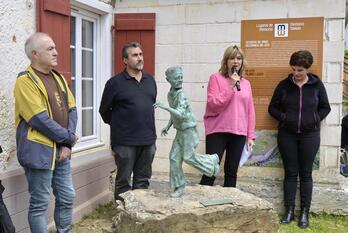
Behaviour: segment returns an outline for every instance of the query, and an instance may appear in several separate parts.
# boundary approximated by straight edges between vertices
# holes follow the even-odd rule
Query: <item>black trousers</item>
[[[320,145],[320,132],[318,131],[306,133],[293,133],[282,130],[278,131],[278,146],[282,158],[285,171],[284,186],[284,202],[285,206],[294,206],[297,188],[297,178],[300,177],[300,186],[301,208],[305,207],[309,208],[311,204],[313,186],[312,173],[313,163]]]
[[[221,162],[224,152],[226,151],[226,155],[225,159],[224,168],[225,177],[224,182],[224,187],[236,187],[237,173],[241,156],[246,140],[246,136],[232,134],[230,133],[215,133],[206,136],[206,154],[212,154],[216,153],[219,157]],[[210,177],[203,175],[200,182],[201,185],[208,185],[212,186],[214,183],[216,177]]]
[[[142,146],[113,146],[114,155],[117,168],[117,172],[115,180],[115,200],[123,199],[118,195],[132,189],[147,189],[149,185],[149,180],[152,174],[152,164],[156,149],[155,143],[154,145]],[[131,183],[131,176],[133,172],[133,180]]]
[[[13,224],[7,209],[3,200],[2,194],[4,190],[4,188],[1,183],[1,179],[0,182],[0,233],[13,233],[15,232],[15,228]]]
[[[348,115],[347,115],[343,117],[341,127],[341,148],[344,148],[348,146]]]

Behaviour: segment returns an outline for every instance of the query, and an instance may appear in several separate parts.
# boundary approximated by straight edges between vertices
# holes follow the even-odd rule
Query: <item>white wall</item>
[[[15,0],[11,1],[5,0],[0,0],[0,74],[0,81],[1,85],[0,92],[0,144],[3,148],[4,152],[0,157],[0,169],[5,164],[3,160],[8,160],[8,156],[13,156],[15,153],[15,136],[14,113],[14,108],[13,87],[18,73],[24,70],[29,63],[29,61],[24,52],[24,44],[27,37],[35,31],[35,0]]]
[[[323,70],[323,80],[328,92],[332,110],[323,124],[322,134],[320,169],[337,168],[339,162],[340,126],[342,94],[344,35],[344,26],[346,1],[342,0],[249,0],[165,0],[145,0],[141,1],[123,0],[116,0],[116,13],[135,13],[156,12],[156,79],[158,86],[158,100],[166,102],[166,94],[169,88],[164,78],[165,69],[173,65],[182,65],[184,70],[184,87],[191,102],[197,120],[201,140],[198,151],[204,153],[204,129],[202,121],[205,107],[207,82],[210,74],[218,69],[224,49],[231,44],[240,44],[241,19],[248,19],[292,18],[303,17],[325,17],[325,24]],[[169,160],[168,156],[175,130],[171,130],[168,137],[160,137],[160,131],[166,123],[169,117],[169,113],[158,110],[156,118],[158,137],[157,145],[158,149],[154,166],[154,171],[168,171]]]
[[[347,42],[348,34],[348,26],[346,26],[345,29],[345,49],[348,50],[348,40]]]

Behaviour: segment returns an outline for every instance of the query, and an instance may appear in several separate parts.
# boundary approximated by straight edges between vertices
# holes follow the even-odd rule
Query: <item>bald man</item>
[[[25,44],[25,52],[31,63],[29,67],[18,75],[14,89],[17,154],[19,163],[23,166],[27,180],[30,197],[30,203],[28,217],[31,233],[44,233],[48,232],[45,213],[49,204],[51,187],[56,198],[54,216],[57,232],[62,233],[70,232],[72,217],[72,210],[75,193],[72,182],[71,166],[70,162],[71,148],[78,141],[75,134],[77,119],[77,114],[74,98],[63,76],[53,69],[57,64],[58,53],[54,42],[50,36],[44,33],[34,33],[27,40]]]

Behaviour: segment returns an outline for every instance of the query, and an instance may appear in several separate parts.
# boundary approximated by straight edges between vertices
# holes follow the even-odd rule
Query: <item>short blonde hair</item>
[[[219,71],[222,75],[227,76],[228,76],[228,72],[227,61],[234,58],[238,55],[240,55],[242,59],[242,63],[241,67],[238,72],[238,73],[240,76],[244,73],[246,62],[244,58],[245,57],[243,52],[241,48],[236,45],[231,45],[233,46],[229,46],[225,51],[223,57],[221,61],[221,65]]]

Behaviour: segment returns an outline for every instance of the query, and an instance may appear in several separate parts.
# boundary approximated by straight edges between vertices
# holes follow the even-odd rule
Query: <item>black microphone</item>
[[[241,90],[240,86],[240,82],[238,79],[235,84],[235,85],[237,89],[237,91],[240,91]],[[232,74],[237,73],[238,75],[238,71],[236,66],[232,66],[231,70],[232,72]]]

